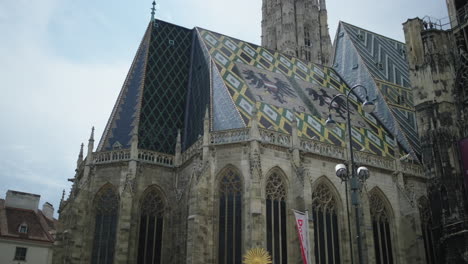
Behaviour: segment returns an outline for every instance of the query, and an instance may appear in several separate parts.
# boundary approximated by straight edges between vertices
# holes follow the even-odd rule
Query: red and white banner
[[[294,213],[296,221],[296,225],[300,242],[301,252],[302,257],[303,261],[304,264],[311,264],[310,250],[309,241],[309,236],[308,217],[307,210],[305,213],[297,211],[294,210]]]

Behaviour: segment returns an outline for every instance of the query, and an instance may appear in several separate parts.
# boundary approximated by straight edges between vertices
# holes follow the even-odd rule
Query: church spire
[[[151,21],[154,21],[155,19],[155,8],[156,2],[154,1],[152,2],[151,15]]]

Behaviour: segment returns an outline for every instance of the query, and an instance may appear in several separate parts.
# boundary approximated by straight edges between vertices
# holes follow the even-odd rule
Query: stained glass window
[[[317,264],[340,263],[339,229],[337,213],[337,204],[335,199],[328,186],[322,183],[316,187],[312,194],[312,210],[314,222],[315,259]]]
[[[111,186],[104,186],[96,195],[94,200],[95,214],[95,226],[92,256],[91,263],[96,264],[109,264],[113,263],[115,249],[116,233],[118,214],[119,197]]]
[[[432,229],[431,208],[430,210],[429,202],[426,197],[421,197],[418,202],[419,212],[420,212],[421,228],[423,238],[424,242],[426,256],[426,260],[428,264],[433,264],[437,263],[437,252],[434,248],[434,241]]]
[[[287,224],[286,215],[286,197],[287,197],[285,185],[280,174],[276,172],[269,175],[266,186],[266,206],[267,240],[267,249],[272,257],[273,263],[278,264],[287,264],[287,245],[286,228]]]
[[[220,182],[219,191],[219,224],[218,263],[227,264],[242,264],[242,207],[242,183],[239,175],[229,168],[222,177]]]
[[[138,263],[145,264],[161,264],[161,258],[162,240],[165,204],[159,191],[154,187],[147,191],[142,199],[141,206],[140,222],[138,248]]]
[[[389,264],[393,263],[392,239],[389,216],[389,213],[381,196],[377,192],[372,192],[369,197],[369,204],[372,222],[374,242],[375,256],[377,264]]]

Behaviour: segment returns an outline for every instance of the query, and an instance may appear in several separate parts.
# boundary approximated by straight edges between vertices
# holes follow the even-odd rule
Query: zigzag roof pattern
[[[139,148],[166,153],[174,153],[176,141],[177,130],[181,128],[184,148],[189,147],[203,132],[203,117],[208,106],[212,131],[216,131],[248,127],[254,117],[262,128],[291,134],[293,120],[297,121],[299,136],[342,146],[346,146],[344,116],[346,109],[343,102],[338,101],[332,106],[336,120],[341,123],[333,130],[326,129],[324,125],[328,112],[328,103],[333,96],[339,93],[344,93],[350,88],[334,69],[315,64],[211,31],[200,28],[188,29],[155,19],[149,26],[141,43],[101,140],[98,150],[102,151],[118,148],[129,148],[133,134],[137,134]],[[351,95],[351,108],[353,127],[354,148],[367,151],[382,156],[394,156],[399,153],[392,133],[373,115],[365,113],[362,109],[357,96]]]
[[[376,115],[385,126],[389,130],[397,137],[400,144],[407,152],[412,153],[413,158],[417,158],[420,151],[420,146],[413,104],[413,98],[409,78],[409,70],[406,58],[406,44],[341,21],[335,39],[335,55],[334,68],[351,84],[361,83],[368,87],[370,96],[376,96],[378,104],[385,107],[380,107]],[[358,94],[363,98],[364,94]]]

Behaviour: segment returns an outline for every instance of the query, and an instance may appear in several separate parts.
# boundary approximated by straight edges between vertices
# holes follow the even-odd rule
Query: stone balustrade
[[[93,160],[95,164],[101,164],[117,162],[122,161],[126,161],[130,160],[130,149],[120,149],[118,150],[106,151],[93,153]]]
[[[404,173],[410,175],[421,177],[424,177],[424,172],[423,168],[420,164],[416,164],[402,161],[400,164],[401,164],[401,166],[400,170]]]
[[[400,171],[408,175],[423,177],[424,173],[423,169],[421,165],[402,161],[398,167],[395,159],[383,157],[366,152],[354,151],[355,161],[361,165],[374,167],[390,171]],[[306,153],[311,153],[341,160],[347,160],[346,148],[312,139],[299,138],[299,149]],[[210,133],[210,145],[219,145],[246,142],[250,141],[250,128],[237,129],[218,131]],[[260,140],[263,144],[270,144],[287,148],[292,148],[293,144],[291,135],[275,131],[259,128]],[[131,157],[129,148],[109,151],[95,152],[93,155],[94,164],[103,164],[124,161],[129,161]],[[138,149],[138,161],[165,166],[173,167],[175,158],[174,155],[165,154],[153,151]],[[203,146],[203,138],[199,138],[196,142],[189,147],[185,152],[181,153],[181,164],[185,163],[200,151]]]
[[[130,149],[121,149],[119,150],[105,151],[101,152],[97,152],[93,153],[94,164],[102,164],[118,162],[125,161],[129,161],[131,158],[131,154]],[[162,165],[169,166],[173,166],[174,162],[174,156],[157,152],[146,150],[138,149],[138,161],[149,163]]]
[[[241,129],[234,129],[230,130],[218,131],[210,133],[210,143],[214,145],[223,144],[227,144],[241,142],[248,141],[249,139],[249,130],[248,128],[245,128]]]
[[[260,139],[262,143],[271,144],[289,148],[292,147],[292,142],[291,135],[271,130],[263,129],[259,129],[260,135]]]
[[[181,164],[185,163],[187,161],[191,158],[197,153],[199,152],[202,147],[203,143],[203,139],[201,136],[197,141],[188,148],[187,147],[186,151],[181,154]]]
[[[141,161],[154,164],[169,166],[173,166],[174,164],[174,156],[153,151],[139,149],[138,152],[138,160]]]
[[[395,165],[395,161],[393,158],[389,158],[383,157],[369,153],[365,152],[358,151],[354,151],[354,158],[355,162],[364,165],[366,165],[387,170],[391,171],[395,171],[396,167]]]
[[[344,160],[346,156],[345,155],[345,148],[343,147],[330,144],[315,140],[300,138],[300,149],[305,152],[308,152],[333,158],[341,159]]]

